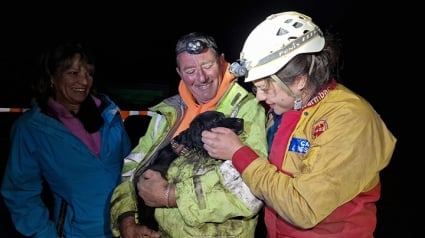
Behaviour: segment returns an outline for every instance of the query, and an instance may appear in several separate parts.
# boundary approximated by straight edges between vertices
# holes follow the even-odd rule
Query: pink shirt
[[[96,132],[91,134],[86,131],[82,123],[69,111],[61,104],[57,102],[51,98],[48,99],[48,105],[52,111],[51,111],[55,117],[64,124],[66,128],[68,128],[71,133],[77,137],[94,153],[98,156],[100,155],[100,145],[101,141],[100,130]],[[100,100],[94,97],[92,97],[98,107],[100,104]]]

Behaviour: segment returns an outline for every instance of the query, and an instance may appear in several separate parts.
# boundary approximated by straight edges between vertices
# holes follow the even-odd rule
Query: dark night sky
[[[7,107],[2,104],[25,104],[28,100],[28,93],[21,94],[36,75],[35,69],[42,49],[53,42],[65,38],[78,38],[89,42],[96,50],[98,62],[96,83],[101,86],[107,82],[115,87],[127,87],[145,83],[164,84],[174,89],[177,82],[175,67],[174,47],[178,37],[191,31],[203,31],[214,36],[230,62],[237,59],[246,37],[253,28],[270,14],[288,10],[296,10],[311,16],[316,23],[323,28],[331,27],[337,29],[340,34],[344,34],[342,27],[345,20],[346,2],[335,0],[312,0],[292,1],[273,0],[269,1],[253,1],[243,4],[233,1],[213,1],[209,2],[195,1],[176,1],[173,7],[167,6],[165,1],[124,3],[80,4],[73,2],[58,5],[32,6],[4,6],[2,10],[4,14],[0,19],[0,24],[2,33],[0,48],[0,68],[3,80],[9,87],[8,93],[0,96],[0,107]]]
[[[393,66],[386,57],[389,53],[377,36],[385,33],[386,23],[375,14],[384,12],[380,9],[372,9],[368,1],[324,0],[294,0],[228,1],[175,1],[170,7],[166,1],[129,1],[130,3],[111,1],[100,2],[96,4],[73,2],[50,4],[30,3],[0,6],[0,77],[4,86],[0,98],[0,107],[19,107],[27,105],[30,97],[27,84],[37,75],[35,71],[41,51],[45,46],[60,39],[69,38],[78,38],[89,42],[95,49],[97,56],[97,84],[105,89],[149,87],[166,89],[173,93],[178,80],[175,70],[174,46],[179,36],[192,31],[202,31],[213,35],[229,61],[237,60],[245,39],[253,28],[270,14],[291,10],[299,11],[308,15],[324,30],[328,29],[339,34],[343,41],[345,64],[343,74],[343,82],[354,91],[358,92],[370,101],[399,140],[398,146],[391,164],[384,172],[383,199],[381,203],[387,210],[382,210],[380,232],[393,235],[402,234],[392,223],[399,225],[405,221],[402,217],[399,202],[402,195],[397,186],[408,167],[401,163],[401,150],[403,141],[399,141],[402,135],[400,118],[393,108],[400,98],[394,97],[392,92],[399,90],[397,84],[386,84],[384,91],[382,82],[389,77],[382,74]]]
[[[390,94],[391,90],[383,91],[376,78],[382,78],[382,73],[376,70],[375,61],[384,48],[374,37],[385,24],[378,18],[376,9],[372,9],[365,0],[352,1],[342,0],[303,0],[289,1],[277,0],[247,1],[243,4],[238,1],[197,1],[179,1],[168,7],[164,1],[120,3],[115,2],[96,4],[74,2],[40,5],[40,3],[30,5],[0,6],[0,69],[2,82],[9,89],[0,94],[0,107],[7,107],[27,105],[30,97],[28,90],[30,81],[38,76],[35,71],[42,49],[53,42],[65,38],[77,38],[87,41],[95,48],[97,55],[97,72],[95,83],[106,91],[110,88],[159,88],[173,94],[178,81],[175,66],[174,47],[178,37],[191,31],[203,31],[214,36],[225,55],[227,60],[231,62],[237,59],[245,39],[254,27],[271,14],[283,11],[294,10],[307,14],[324,30],[329,29],[342,37],[345,63],[342,80],[345,84],[368,99],[391,125],[396,118],[392,110],[386,110],[394,99]],[[398,87],[391,83],[385,87]]]

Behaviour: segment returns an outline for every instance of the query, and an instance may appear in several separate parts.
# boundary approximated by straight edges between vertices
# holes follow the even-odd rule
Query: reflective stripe
[[[135,115],[146,116],[152,116],[153,114],[153,112],[145,110],[139,110],[141,111],[133,110],[120,110],[121,117],[123,121],[126,119],[127,119],[127,117]],[[26,111],[30,109],[31,108],[0,108],[0,112],[6,112],[21,113]]]

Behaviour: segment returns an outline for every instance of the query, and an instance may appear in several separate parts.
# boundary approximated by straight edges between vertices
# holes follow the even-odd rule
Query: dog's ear
[[[203,150],[203,144],[201,139],[201,135],[202,131],[206,130],[210,130],[216,127],[224,127],[232,129],[235,133],[239,135],[243,132],[243,125],[244,121],[240,118],[229,118],[224,115],[224,113],[217,111],[207,111],[197,115],[190,124],[189,128],[181,132],[175,139],[178,143],[183,144],[188,147],[195,148]]]
[[[239,135],[243,132],[244,126],[244,120],[241,118],[232,118],[228,117],[221,120],[218,124],[218,126],[223,127],[225,127],[231,129],[238,135]]]
[[[201,140],[201,134],[205,127],[205,124],[209,121],[205,114],[201,113],[194,118],[187,129],[183,131],[175,138],[178,143],[190,148],[197,148],[199,149],[203,147],[203,144]]]

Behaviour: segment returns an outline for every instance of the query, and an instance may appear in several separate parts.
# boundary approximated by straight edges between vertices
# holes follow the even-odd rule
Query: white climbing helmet
[[[244,44],[240,57],[240,63],[245,67],[248,72],[245,76],[245,82],[249,82],[258,79],[266,77],[275,73],[291,60],[294,57],[299,54],[306,53],[318,52],[323,49],[325,42],[323,35],[319,27],[312,22],[311,18],[303,14],[293,11],[289,11],[271,15],[258,25],[249,35]]]

